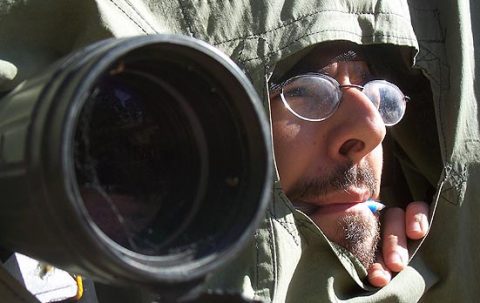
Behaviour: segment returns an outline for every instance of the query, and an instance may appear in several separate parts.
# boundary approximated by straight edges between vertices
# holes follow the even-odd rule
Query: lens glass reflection
[[[133,74],[121,73],[115,76],[110,75],[100,80],[92,90],[79,118],[75,139],[75,167],[78,186],[85,207],[93,223],[109,238],[129,250],[146,255],[155,255],[162,254],[168,243],[182,234],[182,230],[188,225],[196,206],[191,203],[197,199],[201,168],[201,158],[196,130],[192,126],[191,119],[173,95],[150,79]]]

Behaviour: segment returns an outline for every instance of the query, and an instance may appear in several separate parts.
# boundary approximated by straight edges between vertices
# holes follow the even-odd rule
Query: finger
[[[405,225],[405,212],[399,208],[390,208],[385,211],[385,216],[383,222],[382,251],[385,264],[390,271],[398,272],[404,269],[408,261],[408,254],[406,242]]]
[[[368,273],[367,278],[370,284],[376,287],[383,287],[387,285],[391,280],[392,276],[391,272],[387,269],[385,265],[381,256],[379,256],[376,261],[378,262],[374,263],[368,268],[367,273]]]
[[[409,204],[406,209],[406,218],[405,216],[406,224],[406,233],[407,237],[413,240],[417,240],[423,238],[427,234],[429,227],[428,217],[429,209],[429,205],[422,201],[416,201]]]

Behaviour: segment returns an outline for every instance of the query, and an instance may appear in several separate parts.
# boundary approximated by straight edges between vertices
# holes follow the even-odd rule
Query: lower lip
[[[340,203],[325,205],[318,208],[317,212],[324,214],[334,213],[341,212],[355,211],[358,208],[369,208],[362,202],[359,202],[355,203]]]

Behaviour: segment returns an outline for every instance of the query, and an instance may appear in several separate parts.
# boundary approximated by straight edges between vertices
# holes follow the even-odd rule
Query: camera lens
[[[108,75],[99,80],[92,90],[80,116],[75,137],[75,167],[79,189],[89,215],[95,224],[108,238],[131,251],[145,255],[157,255],[188,226],[195,213],[204,190],[202,183],[206,176],[205,139],[198,121],[192,111],[177,90],[160,80],[138,72],[123,72],[116,75]]]
[[[219,50],[199,40],[178,35],[150,35],[116,39],[103,40],[72,53],[2,98],[2,114],[6,119],[0,126],[5,153],[0,190],[5,198],[2,202],[5,212],[0,213],[0,237],[4,246],[72,272],[80,273],[106,283],[150,287],[156,291],[170,289],[173,284],[184,290],[193,289],[203,281],[207,274],[233,259],[251,239],[256,227],[262,219],[271,195],[272,155],[267,122],[260,99],[243,71]]]

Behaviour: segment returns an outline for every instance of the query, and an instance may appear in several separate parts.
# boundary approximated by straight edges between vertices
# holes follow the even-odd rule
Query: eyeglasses
[[[341,85],[333,78],[327,75],[315,73],[310,73],[293,77],[284,82],[281,86],[280,96],[284,104],[289,111],[297,117],[304,120],[316,122],[325,120],[334,114],[339,106],[342,96],[342,88],[356,88],[362,91],[370,100],[378,110],[386,126],[391,126],[397,124],[402,118],[405,112],[406,102],[411,99],[404,95],[396,85],[384,80],[373,80],[368,82],[362,86],[353,84]]]

